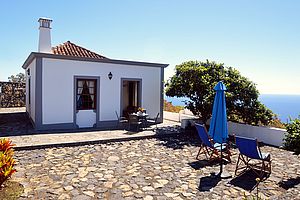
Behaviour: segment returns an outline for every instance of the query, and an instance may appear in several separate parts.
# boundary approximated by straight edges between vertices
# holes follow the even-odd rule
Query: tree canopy
[[[14,82],[25,83],[25,77],[24,73],[20,73],[16,75],[10,75],[12,76],[8,77],[9,82]]]
[[[211,62],[207,60],[206,62],[196,61],[188,61],[176,66],[176,71],[174,76],[170,78],[166,84],[166,95],[173,97],[186,97],[190,100],[185,101],[185,107],[192,111],[194,115],[198,116],[204,123],[211,117],[214,98],[215,94],[214,87],[219,81],[223,81],[227,88],[226,95],[227,114],[229,120],[239,122],[255,125],[268,125],[271,121],[274,115],[270,109],[269,109],[258,100],[259,93],[254,83],[241,75],[239,71],[231,67],[226,67],[221,63]]]

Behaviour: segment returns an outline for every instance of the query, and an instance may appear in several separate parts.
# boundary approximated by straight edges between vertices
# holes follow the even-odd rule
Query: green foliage
[[[259,93],[254,83],[250,81],[245,77],[241,75],[239,71],[231,67],[225,67],[224,64],[207,61],[205,62],[193,61],[185,62],[176,66],[176,74],[166,83],[166,96],[187,97],[191,99],[185,102],[187,108],[192,111],[194,115],[199,116],[200,119],[205,122],[211,117],[213,103],[215,94],[214,87],[219,81],[223,81],[227,88],[226,95],[226,99],[228,119],[232,121],[241,122],[254,125],[264,124],[265,125],[269,124],[272,119],[273,115],[272,111],[266,108],[262,103],[258,101],[258,97]]]
[[[5,139],[0,139],[0,185],[2,185],[4,181],[8,179],[16,170],[14,169],[15,161],[13,157],[14,153],[14,150],[11,148],[14,146],[11,141],[12,140],[7,139],[3,138]]]
[[[285,137],[284,140],[284,145],[287,150],[289,150],[293,151],[297,154],[300,154],[300,115],[299,118],[297,118],[291,121],[290,123],[286,124],[286,129],[288,133]]]
[[[16,75],[10,75],[12,76],[8,77],[9,82],[12,82],[25,83],[26,80],[25,77],[24,73],[20,73]]]

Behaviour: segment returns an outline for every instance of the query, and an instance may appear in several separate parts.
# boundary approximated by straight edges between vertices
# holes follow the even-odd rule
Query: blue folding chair
[[[252,170],[262,179],[266,172],[269,176],[271,173],[271,155],[268,153],[263,153],[261,152],[258,144],[257,139],[235,136],[236,145],[240,152],[236,166],[235,175],[237,174],[237,171],[242,169],[242,173],[246,172],[246,171],[251,169]],[[258,160],[259,162],[256,161]]]
[[[215,143],[212,138],[210,138],[207,132],[205,125],[197,124],[195,124],[198,134],[202,142],[198,153],[196,159],[198,159],[202,149],[203,149],[205,155],[208,160],[211,161],[217,159],[221,159],[221,149],[222,151],[222,158],[227,161],[230,162],[231,162],[231,157],[230,159],[231,154],[227,144],[225,143],[222,144],[222,145],[219,143]]]

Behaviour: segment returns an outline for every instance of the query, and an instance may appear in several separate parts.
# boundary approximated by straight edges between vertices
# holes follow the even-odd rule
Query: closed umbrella
[[[228,138],[227,116],[226,111],[225,91],[227,90],[225,85],[220,80],[214,88],[216,92],[216,94],[214,100],[212,116],[210,123],[210,127],[209,132],[210,136],[212,137],[214,141],[221,144],[221,154],[220,173],[221,177],[223,172],[223,167],[222,162],[223,164],[222,151],[223,143],[226,143]]]

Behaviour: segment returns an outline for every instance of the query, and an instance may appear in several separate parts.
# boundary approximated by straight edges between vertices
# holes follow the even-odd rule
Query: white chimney
[[[51,31],[50,33],[51,28],[50,26],[52,21],[51,19],[43,18],[39,18],[38,23],[39,21],[39,37],[38,52],[45,53],[52,53],[51,50]]]

